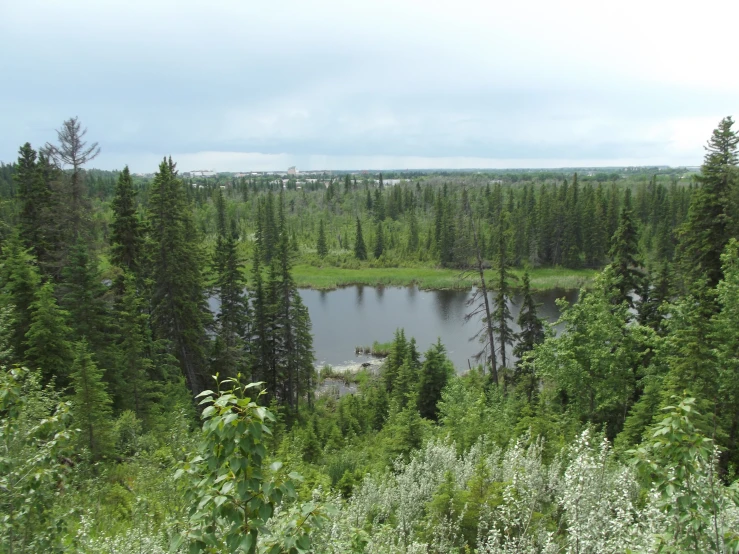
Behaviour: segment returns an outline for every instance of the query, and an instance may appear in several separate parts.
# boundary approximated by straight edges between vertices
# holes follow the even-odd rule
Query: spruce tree
[[[70,250],[68,264],[63,270],[63,281],[60,285],[61,295],[60,305],[70,314],[69,322],[78,341],[84,337],[88,341],[88,345],[99,361],[108,365],[109,360],[105,352],[112,342],[110,338],[112,321],[108,304],[105,299],[107,288],[104,284],[96,260],[90,256],[86,243],[80,238]]]
[[[243,369],[244,363],[245,338],[248,334],[248,328],[250,320],[249,304],[245,294],[246,284],[243,275],[243,267],[238,257],[236,238],[236,230],[232,224],[232,230],[226,237],[219,235],[216,269],[216,282],[214,291],[219,300],[220,306],[219,312],[216,318],[218,338],[222,346],[215,360],[215,368],[221,375],[233,377]]]
[[[51,201],[51,190],[44,178],[44,173],[37,159],[37,154],[27,142],[19,149],[19,158],[15,165],[13,177],[16,184],[20,203],[20,233],[27,248],[31,248],[38,257],[45,258],[49,247],[45,231],[49,223],[46,219]]]
[[[111,393],[120,409],[133,411],[139,419],[147,423],[156,397],[156,385],[152,377],[155,370],[152,354],[154,347],[151,338],[149,317],[145,310],[145,305],[137,289],[137,280],[132,273],[128,272],[123,275],[121,300],[117,306],[117,318],[120,331],[120,340],[118,347],[121,359],[119,373],[112,379],[115,388]]]
[[[87,343],[83,340],[76,343],[74,347],[74,358],[71,369],[71,375],[73,388],[72,405],[72,415],[74,424],[82,431],[79,437],[82,444],[88,449],[92,459],[97,460],[106,454],[111,446],[111,407],[112,403],[103,380],[103,370],[96,365],[87,347]]]
[[[415,211],[411,210],[409,217],[409,231],[407,247],[407,252],[410,254],[414,254],[418,251],[419,245],[419,235],[418,220],[416,216]]]
[[[439,337],[436,343],[429,348],[424,355],[424,361],[420,370],[417,401],[417,407],[421,417],[431,420],[436,421],[438,416],[437,404],[441,399],[442,392],[454,372],[453,364],[447,358],[445,349]]]
[[[359,260],[367,260],[367,253],[365,244],[362,233],[361,221],[357,217],[356,222],[356,237],[355,242],[354,253],[355,257]]]
[[[328,248],[327,246],[323,218],[319,222],[319,226],[317,244],[317,253],[319,258],[323,259],[328,253]]]
[[[501,368],[507,367],[507,358],[506,347],[513,345],[515,336],[509,324],[513,319],[509,306],[511,299],[510,281],[511,276],[508,258],[508,240],[509,236],[508,219],[508,214],[503,212],[498,229],[497,260],[497,270],[498,276],[495,297],[496,305],[492,315],[494,320],[493,327],[498,336],[498,343],[501,359]]]
[[[3,253],[3,262],[0,268],[0,286],[2,307],[10,310],[9,319],[6,323],[11,329],[9,344],[17,361],[21,362],[25,359],[26,341],[26,335],[31,327],[32,315],[31,307],[36,297],[36,293],[40,283],[39,272],[33,257],[25,247],[18,233],[14,232],[4,246]]]
[[[178,178],[175,165],[171,159],[162,161],[152,182],[149,197],[149,216],[151,227],[151,240],[154,250],[152,257],[152,325],[156,338],[169,340],[191,392],[196,395],[204,390],[206,378],[205,358],[204,353],[207,340],[205,329],[208,313],[202,284],[200,251],[182,181]]]
[[[375,259],[379,259],[385,251],[385,241],[383,233],[383,225],[381,221],[378,221],[376,229],[375,240],[373,250],[373,254]]]
[[[111,203],[113,218],[110,242],[111,242],[111,262],[124,272],[128,271],[138,275],[143,246],[143,231],[141,222],[137,213],[136,194],[128,166],[125,166],[118,179],[114,197]],[[121,281],[118,286],[120,289]]]
[[[57,386],[63,390],[69,383],[69,372],[72,359],[71,340],[72,331],[67,323],[69,313],[58,307],[54,294],[54,285],[48,281],[37,289],[34,301],[31,305],[31,324],[26,335],[26,346],[25,361],[28,366],[41,372],[45,384],[55,377]]]
[[[612,239],[610,252],[611,262],[615,279],[613,283],[614,291],[612,301],[616,304],[626,301],[630,307],[634,307],[632,293],[640,290],[643,274],[640,269],[641,261],[639,257],[638,234],[633,218],[630,199],[630,191],[627,189],[623,208],[618,227]]]
[[[525,271],[523,276],[522,303],[517,322],[520,329],[518,336],[518,340],[512,354],[521,360],[526,353],[532,351],[535,346],[543,341],[545,337],[543,321],[537,316],[537,306],[530,289],[530,279],[528,271]]]
[[[729,239],[732,219],[737,219],[738,214],[733,214],[731,209],[736,209],[730,201],[730,193],[735,186],[737,171],[737,148],[739,138],[732,129],[733,121],[731,117],[725,117],[714,131],[706,147],[706,153],[700,174],[697,178],[699,186],[692,194],[687,220],[679,232],[679,256],[681,272],[687,286],[704,276],[708,279],[707,285],[713,288],[723,277],[720,257]]]

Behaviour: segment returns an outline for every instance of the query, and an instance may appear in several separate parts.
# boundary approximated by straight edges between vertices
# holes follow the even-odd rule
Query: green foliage
[[[46,384],[54,377],[58,386],[63,387],[69,384],[70,368],[73,357],[70,343],[72,331],[67,323],[69,314],[58,306],[54,294],[54,287],[50,281],[42,285],[37,289],[35,299],[30,308],[31,312],[31,324],[26,335],[26,362],[30,367],[40,371]]]
[[[67,464],[74,436],[71,427],[69,403],[59,401],[52,390],[42,388],[39,374],[23,368],[4,368],[0,369],[0,493],[0,549],[4,552],[26,553],[49,552],[66,552],[63,542],[68,505],[66,509],[56,509],[65,495],[65,486],[69,480],[70,468]]]
[[[735,187],[739,138],[732,128],[734,122],[730,116],[722,120],[709,139],[700,175],[696,178],[700,186],[693,192],[686,222],[680,230],[679,255],[683,277],[688,286],[698,279],[707,278],[709,286],[714,287],[722,277],[721,262],[720,257],[729,239],[730,225],[736,209],[729,200],[731,189]]]
[[[664,407],[665,416],[651,428],[649,438],[633,453],[640,468],[649,475],[656,498],[656,507],[665,515],[664,526],[657,534],[657,552],[733,552],[739,550],[739,533],[736,528],[731,528],[721,516],[739,497],[731,498],[733,491],[725,491],[716,472],[717,452],[711,440],[700,433],[690,419],[696,415],[694,398],[684,398],[677,405]]]
[[[234,387],[218,394],[208,390],[201,393],[201,404],[206,406],[203,412],[202,438],[198,454],[185,462],[177,472],[179,476],[188,475],[190,482],[188,497],[191,507],[186,530],[175,544],[185,541],[189,546],[190,552],[280,552],[303,553],[311,550],[310,532],[321,522],[322,509],[314,503],[303,504],[298,510],[283,509],[276,515],[275,508],[296,499],[294,480],[301,478],[295,474],[286,475],[280,462],[267,463],[266,445],[271,431],[268,423],[275,418],[266,408],[260,406],[248,395],[258,390],[259,384],[242,385],[236,380],[227,380],[220,384]]]
[[[103,379],[103,371],[98,368],[94,361],[85,341],[79,341],[74,348],[74,358],[71,368],[71,377],[73,390],[72,401],[72,413],[74,425],[80,429],[79,441],[88,451],[92,459],[98,459],[109,453],[111,449],[111,431],[112,427],[111,416],[112,412],[111,407],[112,402]]]
[[[322,218],[319,223],[319,227],[317,243],[317,253],[320,258],[324,258],[328,253],[328,248],[325,234],[324,223]]]

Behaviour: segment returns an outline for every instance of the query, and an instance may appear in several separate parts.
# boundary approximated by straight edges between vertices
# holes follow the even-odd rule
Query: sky
[[[739,98],[736,32],[739,3],[728,0],[676,1],[519,0],[515,1],[317,0],[63,0],[0,0],[0,162],[14,162],[19,146],[28,140],[35,148],[55,139],[55,131],[67,117],[77,116],[88,131],[86,139],[100,143],[101,155],[90,166],[117,170],[128,164],[133,172],[154,172],[162,157],[171,155],[181,170],[254,171],[284,170],[295,164],[299,170],[580,167],[640,165],[700,165],[709,135],[723,116],[736,115]]]

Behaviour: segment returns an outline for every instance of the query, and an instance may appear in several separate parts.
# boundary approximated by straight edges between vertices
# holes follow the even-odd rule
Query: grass
[[[463,275],[459,270],[428,267],[370,268],[350,269],[331,267],[317,267],[312,265],[300,264],[294,267],[293,275],[299,287],[321,290],[332,290],[340,287],[354,285],[381,286],[404,286],[415,285],[424,290],[467,290],[475,283],[474,275],[467,274]],[[574,289],[587,285],[598,272],[594,270],[576,270],[560,268],[537,268],[530,271],[532,290],[546,290],[555,288]],[[492,284],[494,277],[494,270],[487,270],[486,277]],[[519,277],[523,274],[523,270],[516,270],[512,272]]]

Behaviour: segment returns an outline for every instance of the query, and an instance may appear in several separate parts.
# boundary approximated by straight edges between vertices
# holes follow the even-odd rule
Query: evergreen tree
[[[385,241],[383,233],[383,226],[382,221],[378,221],[376,229],[375,240],[373,250],[373,254],[375,259],[379,259],[385,251]]]
[[[708,286],[713,287],[722,279],[721,261],[720,257],[728,241],[731,219],[739,215],[731,213],[730,191],[735,185],[736,177],[738,137],[732,129],[733,121],[731,117],[726,117],[719,124],[708,143],[701,173],[697,178],[699,186],[692,194],[687,220],[679,233],[679,257],[681,270],[687,286],[704,276],[708,278]]]
[[[319,222],[319,227],[317,243],[317,253],[320,259],[325,257],[328,253],[328,248],[327,246],[323,218]]]
[[[418,388],[417,407],[421,417],[436,421],[438,416],[437,404],[441,399],[442,393],[448,381],[454,374],[453,364],[448,360],[445,349],[439,337],[436,343],[429,348],[424,355],[424,361],[421,367]]]
[[[639,259],[638,234],[633,218],[630,199],[630,191],[627,190],[624,205],[622,210],[618,228],[612,239],[610,252],[611,264],[614,274],[614,292],[612,300],[616,305],[626,301],[630,307],[634,306],[632,293],[640,290],[643,274],[639,268],[641,264]]]
[[[137,280],[132,273],[126,272],[122,280],[122,296],[117,308],[117,317],[120,328],[120,341],[118,345],[121,359],[120,370],[114,380],[115,389],[111,392],[120,410],[132,410],[141,421],[149,422],[153,402],[157,399],[156,386],[152,377],[155,367],[152,357],[154,346],[152,342],[148,315],[145,310],[145,306],[136,285]]]
[[[419,247],[419,236],[418,221],[416,216],[415,211],[411,211],[409,217],[409,233],[408,237],[407,250],[409,254],[413,254],[417,252]]]
[[[32,256],[24,246],[20,236],[15,231],[4,246],[2,267],[0,269],[0,287],[2,303],[2,307],[10,310],[10,316],[7,322],[11,329],[11,333],[8,339],[8,344],[12,349],[14,357],[19,363],[25,359],[26,343],[26,336],[31,325],[32,317],[31,306],[35,300],[40,281],[38,269]]]
[[[45,149],[49,156],[60,169],[70,165],[70,170],[66,172],[67,212],[66,228],[70,239],[69,244],[76,242],[80,233],[86,233],[89,226],[90,205],[84,182],[85,178],[83,166],[97,157],[100,152],[97,142],[88,146],[84,138],[88,129],[82,129],[77,116],[63,122],[62,127],[57,130],[58,145],[47,143]]]
[[[138,274],[143,245],[143,231],[141,222],[137,213],[136,194],[128,166],[125,166],[118,179],[115,191],[115,195],[111,203],[113,214],[112,230],[110,239],[111,245],[111,262],[125,272],[129,271],[136,275]],[[122,277],[119,281],[119,290],[121,285]]]
[[[523,276],[522,303],[517,322],[521,330],[518,335],[518,341],[512,352],[520,361],[526,353],[532,351],[535,346],[543,341],[545,337],[543,321],[537,316],[537,306],[530,289],[530,279],[528,271],[525,271]]]
[[[97,367],[88,349],[85,340],[75,343],[71,375],[73,388],[72,405],[72,416],[74,424],[81,429],[80,440],[85,447],[89,449],[90,454],[93,459],[98,459],[105,455],[110,448],[111,416],[111,400],[108,394],[103,378],[103,371]]]
[[[79,238],[75,245],[71,248],[68,259],[68,264],[63,270],[63,281],[60,286],[61,292],[61,299],[60,304],[70,315],[69,323],[73,330],[77,340],[84,338],[88,341],[88,345],[99,361],[107,366],[110,362],[106,352],[111,343],[110,339],[111,327],[111,316],[108,305],[105,299],[107,288],[104,284],[97,265],[97,260],[91,259],[86,243]]]
[[[492,316],[494,320],[493,328],[498,335],[498,343],[501,360],[501,367],[507,367],[507,360],[506,347],[513,345],[515,336],[510,326],[510,322],[513,318],[509,306],[511,299],[511,294],[509,280],[511,276],[508,258],[508,240],[509,236],[508,219],[508,214],[504,213],[500,220],[500,224],[498,229],[497,268],[498,277],[495,298],[496,306]]]
[[[389,354],[383,365],[383,379],[387,393],[392,393],[397,379],[400,368],[407,356],[408,350],[408,343],[405,337],[404,329],[397,329],[394,336],[394,339],[391,345]]]
[[[175,165],[170,158],[161,163],[152,183],[149,198],[149,218],[151,222],[151,240],[154,248],[152,275],[152,324],[156,338],[169,340],[191,392],[196,395],[204,390],[206,372],[204,354],[206,341],[205,326],[207,311],[203,290],[201,272],[201,258],[192,220],[182,181],[177,176]]]
[[[48,224],[46,220],[51,200],[51,191],[48,184],[44,179],[44,174],[37,160],[37,154],[27,142],[19,149],[19,158],[15,165],[13,177],[17,187],[20,204],[20,233],[27,247],[33,249],[37,256],[44,258],[49,248],[45,234],[45,230]]]
[[[354,253],[355,257],[359,260],[367,260],[367,255],[365,243],[363,239],[361,223],[358,217],[356,220],[356,237],[355,242]]]
[[[70,342],[72,332],[67,323],[69,314],[58,306],[54,294],[54,288],[52,282],[47,282],[36,290],[35,300],[31,305],[31,324],[26,335],[26,362],[28,366],[41,372],[45,383],[50,381],[52,377],[56,378],[57,386],[62,389],[69,384],[69,374],[72,357]]]
[[[216,318],[217,328],[217,336],[221,346],[215,360],[215,368],[221,375],[234,377],[243,367],[244,363],[245,337],[249,334],[248,329],[250,319],[249,304],[245,294],[246,284],[242,273],[243,267],[238,257],[236,239],[236,232],[232,225],[232,231],[225,236],[218,235],[218,254],[216,281],[214,291],[219,300],[220,307]]]

